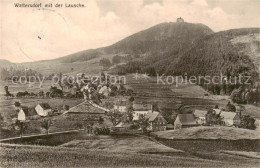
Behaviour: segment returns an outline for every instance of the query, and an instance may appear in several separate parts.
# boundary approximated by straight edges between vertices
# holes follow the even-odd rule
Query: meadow
[[[155,154],[145,154],[126,152],[111,152],[100,150],[89,150],[77,148],[55,147],[24,145],[0,144],[1,148],[0,157],[0,166],[3,167],[104,167],[104,165],[107,167],[144,167],[148,166],[159,167],[239,167],[256,166],[256,163],[247,163],[249,162],[241,163],[234,162],[216,161],[196,158],[179,156],[163,156]]]

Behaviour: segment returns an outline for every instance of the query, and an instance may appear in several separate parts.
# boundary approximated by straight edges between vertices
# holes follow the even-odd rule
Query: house
[[[203,110],[195,110],[194,113],[193,113],[196,119],[197,124],[202,125],[206,124],[206,117],[207,111]]]
[[[222,111],[220,114],[220,116],[224,119],[222,119],[225,125],[228,126],[238,126],[240,123],[240,118],[239,114],[234,112],[230,112]]]
[[[214,110],[216,114],[220,114],[222,110],[220,109],[213,109],[213,112]]]
[[[148,112],[145,117],[149,119],[148,120],[150,124],[147,128],[147,130],[152,131],[165,131],[166,129],[167,122],[164,118],[160,113],[160,112],[155,111],[152,110],[148,111]]]
[[[174,129],[178,129],[190,127],[197,126],[196,119],[194,115],[192,114],[178,114],[176,119],[174,123]]]
[[[52,110],[49,104],[47,103],[39,103],[35,108],[36,111],[39,116],[47,116],[49,112],[53,111]]]
[[[138,120],[140,116],[146,116],[149,110],[152,110],[152,105],[148,104],[133,104],[133,110],[134,108],[133,115],[133,119],[134,121]]]
[[[127,109],[127,102],[128,104],[127,100],[118,100],[114,105],[114,109],[120,112],[125,113]]]
[[[35,109],[36,108],[31,108],[27,107],[23,106],[25,107],[21,107],[18,113],[18,120],[21,121],[29,120],[38,119],[40,117],[37,113]]]

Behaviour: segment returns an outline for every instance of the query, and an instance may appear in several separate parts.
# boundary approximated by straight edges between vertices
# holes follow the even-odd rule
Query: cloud
[[[130,1],[116,0],[105,1],[99,0],[57,0],[53,1],[49,0],[19,0],[20,3],[40,3],[38,2],[46,3],[50,2],[54,5],[57,3],[78,3],[85,4],[87,8],[79,8],[75,9],[65,8],[56,8],[40,10],[29,8],[14,8],[14,2],[18,2],[18,0],[2,0],[0,13],[1,19],[1,40],[0,44],[1,48],[0,58],[10,60],[16,62],[22,62],[56,58],[70,54],[82,50],[110,45],[129,35],[157,24],[170,21],[175,22],[176,18],[182,16],[185,21],[195,23],[202,23],[217,31],[234,28],[247,27],[260,27],[259,18],[256,14],[255,8],[244,9],[242,13],[237,13],[227,12],[226,8],[222,7],[219,2],[214,7],[205,0],[186,0],[180,1],[166,0],[154,1],[151,3],[143,3],[143,0],[134,0]]]

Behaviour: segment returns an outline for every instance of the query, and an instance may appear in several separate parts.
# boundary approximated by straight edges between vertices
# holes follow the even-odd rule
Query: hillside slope
[[[143,56],[147,56],[147,60],[148,59],[153,62],[157,62],[160,58],[157,54],[164,54],[160,57],[176,55],[180,52],[187,49],[199,39],[214,32],[208,27],[202,24],[184,23],[168,22],[170,23],[162,23],[154,26],[148,29],[141,31],[130,36],[110,46],[105,47],[96,49],[92,49],[78,52],[70,55],[51,60],[47,60],[32,62],[18,64],[22,67],[31,68],[48,74],[61,72],[66,73],[78,73],[80,72],[87,73],[90,71],[91,74],[101,71],[104,67],[98,65],[101,58],[106,58],[111,59],[113,56],[118,55],[126,56],[127,55],[131,57],[137,55],[141,56],[143,61]]]
[[[185,23],[170,22],[168,23],[162,23],[143,31],[141,31],[126,38],[110,46],[102,49],[107,53],[122,53],[122,52],[130,54],[147,54],[153,52],[165,52],[175,50],[175,51],[182,50],[188,47],[199,39],[209,34],[211,34],[214,32],[210,28],[205,25],[201,24]]]
[[[236,29],[225,31],[220,32],[209,35],[201,40],[189,50],[188,50],[181,55],[179,60],[170,64],[167,69],[167,74],[181,74],[186,73],[189,75],[218,75],[221,73],[225,75],[237,75],[243,73],[252,75],[257,71],[256,66],[260,61],[260,28],[246,28],[244,29]]]

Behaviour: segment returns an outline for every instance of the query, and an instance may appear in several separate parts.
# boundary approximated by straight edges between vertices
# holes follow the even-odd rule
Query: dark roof
[[[177,116],[182,124],[183,125],[196,125],[196,120],[193,114],[178,114],[178,116]]]
[[[47,103],[39,103],[39,104],[44,110],[49,109],[51,109],[50,105]]]
[[[205,110],[195,110],[194,113],[195,117],[205,117],[207,113],[207,111]]]
[[[32,116],[37,115],[37,113],[35,109],[36,108],[24,106],[20,108],[24,111],[26,117],[27,116]]]
[[[150,104],[133,104],[133,109],[137,111],[143,111],[148,110],[152,110],[152,105]]]
[[[149,110],[146,116],[146,118],[148,118],[150,122],[156,121],[155,120],[157,117],[157,121],[160,122],[166,122],[166,121],[160,113],[160,112]]]
[[[71,108],[70,108],[68,112],[71,113],[83,113],[102,114],[106,113],[106,111],[105,110],[94,106],[90,103],[87,101],[85,101],[81,103]]]

